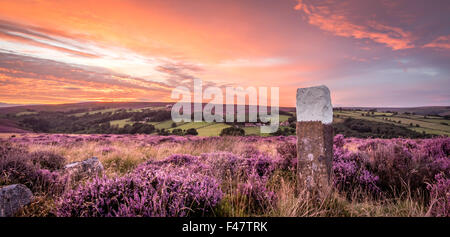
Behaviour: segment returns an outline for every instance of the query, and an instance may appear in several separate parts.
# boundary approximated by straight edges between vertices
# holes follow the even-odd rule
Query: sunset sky
[[[111,0],[103,1],[0,0],[0,102],[16,104],[67,103],[91,101],[171,101],[170,96],[173,87],[183,85],[191,87],[194,78],[202,79],[206,85],[224,86],[280,86],[280,106],[295,106],[296,88],[325,84],[331,89],[333,106],[362,106],[395,107],[441,105],[450,105],[450,0],[366,0],[333,1],[281,0],[173,1],[169,0],[153,1],[136,0],[122,1]]]

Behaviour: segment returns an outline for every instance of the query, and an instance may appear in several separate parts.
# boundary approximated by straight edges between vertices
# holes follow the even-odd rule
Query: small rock
[[[104,170],[103,166],[96,156],[83,161],[71,163],[66,165],[65,168],[66,173],[67,173],[72,180],[79,180],[85,177],[94,176],[99,174]]]
[[[331,124],[333,117],[333,110],[331,102],[330,91],[326,86],[316,86],[318,87],[300,88],[298,89],[296,98],[297,100],[296,108],[297,114],[297,122],[306,122],[319,121],[325,124]]]
[[[31,202],[33,197],[31,190],[22,184],[12,184],[14,185],[5,186],[0,189],[0,217],[10,217],[14,215],[20,209]]]

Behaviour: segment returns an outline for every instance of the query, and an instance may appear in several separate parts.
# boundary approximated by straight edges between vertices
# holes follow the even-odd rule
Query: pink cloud
[[[347,3],[341,2],[338,4],[329,4],[332,3],[328,1],[322,2],[317,2],[317,1],[310,3],[303,0],[298,0],[298,3],[295,7],[295,9],[303,12],[306,17],[309,24],[316,26],[323,30],[334,34],[338,36],[360,39],[369,39],[378,43],[384,44],[394,50],[398,50],[412,48],[414,47],[412,34],[399,27],[392,26],[380,23],[374,20],[362,21],[358,21],[350,19],[350,15],[355,15],[355,12],[350,11],[351,5]]]
[[[424,47],[433,48],[450,49],[450,35],[446,35],[448,36],[441,36],[437,38],[431,42],[425,45],[424,46]]]

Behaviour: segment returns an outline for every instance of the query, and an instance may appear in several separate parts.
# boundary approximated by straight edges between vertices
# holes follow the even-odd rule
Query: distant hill
[[[19,127],[16,122],[11,120],[5,119],[0,119],[0,133],[23,133],[30,132]]]
[[[1,103],[0,101],[0,108],[8,107],[21,106],[17,104],[15,104]]]
[[[0,133],[20,133],[32,131],[37,132],[64,133],[106,133],[123,134],[130,133],[165,134],[195,128],[201,136],[218,136],[222,129],[232,126],[238,126],[245,130],[245,135],[260,135],[257,123],[252,124],[248,122],[249,114],[257,106],[245,106],[246,122],[210,123],[179,122],[179,123],[172,122],[170,109],[174,102],[86,102],[82,103],[49,105],[25,105],[10,107],[0,107]],[[450,136],[449,118],[444,116],[450,114],[450,106],[432,106],[428,107],[404,108],[343,107],[335,108],[333,123],[337,131],[348,136],[361,137],[378,137],[387,138],[400,136],[415,138],[436,135]],[[280,107],[279,117],[283,127],[277,134],[289,135],[295,132],[295,107]],[[194,103],[190,111],[195,114]],[[227,106],[223,105],[223,110],[226,115]],[[234,113],[238,112],[235,105]],[[267,108],[269,114],[271,109]]]
[[[92,111],[104,109],[135,109],[153,107],[163,107],[167,105],[173,105],[173,102],[85,102],[81,103],[60,104],[52,105],[21,105],[0,107],[0,114],[15,114],[23,112],[37,112],[41,111],[54,112],[68,112],[80,110],[85,110]],[[295,112],[295,107],[280,107],[280,111]],[[223,108],[225,114],[226,107],[224,104]],[[192,111],[194,111],[194,107],[192,103]],[[248,112],[248,106],[246,106],[246,112]],[[270,106],[267,111],[270,112]],[[205,102],[203,108],[206,104]]]
[[[109,108],[110,109],[135,109],[149,107],[159,107],[174,104],[173,102],[89,102],[65,104],[47,105],[18,105],[3,103],[0,102],[0,114],[5,114],[10,113],[14,114],[22,112],[43,111],[56,112],[54,111],[66,112],[80,110],[88,110],[92,111],[96,110]],[[436,115],[443,116],[450,115],[450,106],[425,106],[421,107],[407,107],[403,108],[385,107],[338,107],[343,109],[364,110],[371,110],[375,109],[380,112],[384,112],[388,111],[402,113],[406,112],[413,113],[420,115]],[[296,111],[296,107],[280,107],[280,111],[292,112]],[[246,110],[248,111],[248,106],[246,106]]]
[[[385,112],[389,111],[392,112],[405,113],[405,112],[418,114],[419,115],[436,115],[443,116],[450,115],[450,106],[424,106],[422,107],[411,107],[401,108],[379,107],[341,107],[344,109],[351,109],[366,110],[377,109],[378,112]]]
[[[80,110],[97,110],[107,108],[121,108],[132,109],[148,107],[159,106],[164,106],[168,104],[172,104],[174,103],[160,102],[84,102],[82,103],[59,104],[53,105],[31,105],[8,107],[0,107],[0,114],[6,114],[11,113],[13,114],[23,112],[41,111],[56,112],[56,111],[65,112]]]

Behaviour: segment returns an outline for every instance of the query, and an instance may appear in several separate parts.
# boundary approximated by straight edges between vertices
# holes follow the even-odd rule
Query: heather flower
[[[208,165],[210,169],[206,169],[203,171],[215,177],[220,180],[226,180],[231,177],[236,177],[239,173],[239,164],[243,159],[232,153],[228,152],[219,152],[215,153],[207,153],[201,154],[200,158],[203,163]]]
[[[293,171],[296,170],[297,166],[297,147],[295,143],[291,142],[284,142],[277,146],[277,151],[281,158],[282,159],[280,163],[280,168],[284,170],[289,170]]]
[[[275,205],[277,199],[276,194],[272,191],[268,190],[267,185],[267,177],[262,177],[255,173],[251,173],[246,181],[242,183],[239,183],[237,191],[238,195],[239,195],[247,200],[247,208],[251,210],[256,213],[261,212],[266,209]]]
[[[341,148],[343,147],[345,143],[344,136],[342,134],[338,134],[334,137],[333,142],[335,147],[337,148]]]
[[[429,184],[426,188],[430,191],[431,201],[430,214],[434,216],[443,217],[450,217],[450,179],[445,177],[443,173],[435,175],[435,181],[433,184]]]
[[[139,166],[133,173],[117,178],[96,178],[91,182],[65,194],[58,203],[57,216],[71,216],[90,217],[94,216],[103,217],[145,216],[156,217],[207,215],[218,203],[222,197],[222,193],[219,187],[217,180],[212,177],[193,172],[187,168],[175,167],[168,167],[162,168],[158,167],[153,164]]]
[[[161,164],[171,164],[179,166],[188,165],[192,163],[197,162],[198,158],[198,157],[190,155],[184,154],[174,154],[163,160],[159,162],[156,163]]]
[[[257,174],[262,177],[271,175],[274,170],[275,170],[276,166],[276,160],[271,157],[264,154],[254,154],[254,155],[250,157],[243,160],[240,165],[244,170],[246,174],[256,173]]]
[[[58,172],[47,170],[49,169],[41,169],[44,165],[53,168],[58,167],[61,157],[57,156],[54,156],[55,160],[52,160],[51,156],[40,156],[37,154],[30,155],[28,152],[2,143],[0,146],[0,186],[19,183],[25,185],[33,191],[48,194],[56,194],[62,192],[65,186],[67,179]],[[38,160],[41,157],[43,160]]]
[[[256,147],[249,145],[251,146],[246,146],[241,154],[242,157],[247,158],[252,157],[252,156],[261,154],[261,153]]]
[[[440,173],[450,174],[450,168],[449,148],[450,138],[418,139],[359,139],[352,138],[345,139],[345,143],[357,148],[357,152],[364,154],[368,159],[362,160],[361,166],[379,178],[376,183],[382,193],[389,195],[396,195],[396,192],[408,189],[413,193],[424,192],[428,191],[426,184],[434,182],[435,176]],[[335,153],[335,157],[339,155],[339,148]]]
[[[334,183],[337,188],[341,190],[350,191],[355,188],[361,189],[373,194],[377,194],[380,190],[378,186],[379,181],[379,177],[368,170],[366,166],[367,162],[367,157],[360,153],[351,152],[341,146],[334,149],[333,165]]]

